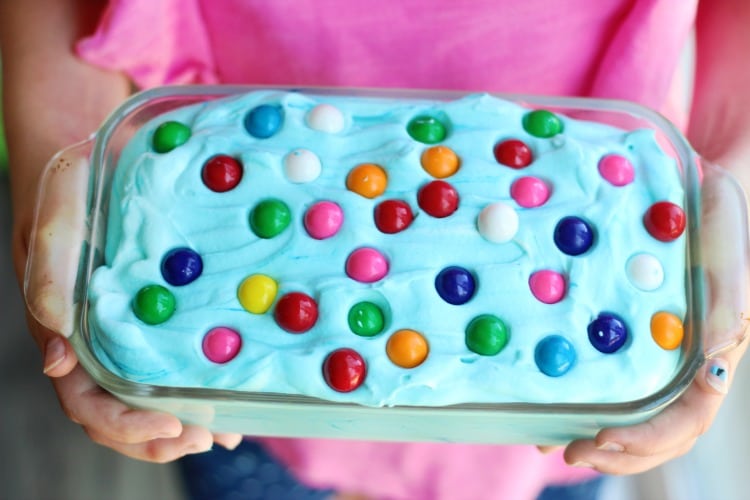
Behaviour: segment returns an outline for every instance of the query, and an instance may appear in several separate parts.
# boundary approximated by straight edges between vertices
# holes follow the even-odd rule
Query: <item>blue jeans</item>
[[[179,461],[180,468],[189,498],[195,500],[322,500],[330,497],[335,491],[329,490],[312,489],[298,482],[289,472],[284,465],[278,462],[257,443],[245,439],[235,451],[228,451],[220,447],[206,453],[186,456]],[[582,483],[563,486],[551,486],[545,489],[537,500],[597,500],[602,478]]]

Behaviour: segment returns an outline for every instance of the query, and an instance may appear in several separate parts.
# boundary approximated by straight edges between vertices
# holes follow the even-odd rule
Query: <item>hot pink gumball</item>
[[[373,283],[385,277],[388,272],[388,262],[383,254],[374,248],[364,247],[353,251],[346,260],[346,274],[356,281],[364,283]]]
[[[562,274],[549,270],[542,270],[532,274],[529,280],[529,283],[532,294],[540,301],[546,304],[553,304],[558,302],[563,299],[566,291],[566,287],[565,280]]]
[[[225,363],[231,361],[238,353],[242,343],[241,338],[238,332],[230,328],[224,327],[217,327],[210,330],[204,337],[202,344],[202,348],[205,355],[209,360],[215,363]]]
[[[511,196],[519,205],[525,208],[531,208],[538,207],[546,203],[550,195],[550,190],[545,182],[538,178],[530,176],[525,176],[514,181],[511,187]]]
[[[633,181],[635,174],[633,166],[628,159],[620,155],[614,154],[603,156],[598,165],[598,169],[601,176],[611,184],[618,187],[625,186]]]
[[[316,203],[309,208],[305,214],[304,219],[304,225],[309,235],[314,238],[320,240],[332,237],[338,232],[342,225],[343,221],[343,211],[339,205],[330,201],[322,201]]]

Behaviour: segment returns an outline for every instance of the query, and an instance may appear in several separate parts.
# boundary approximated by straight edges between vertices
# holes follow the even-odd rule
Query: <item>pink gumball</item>
[[[611,184],[618,187],[624,186],[632,182],[635,176],[634,168],[630,161],[623,156],[615,154],[611,154],[602,157],[598,165],[598,169],[601,176]]]
[[[304,219],[304,225],[309,235],[314,238],[320,240],[332,237],[340,230],[343,222],[343,211],[339,205],[330,201],[322,201],[316,203],[309,208],[305,214]]]
[[[540,301],[546,304],[553,304],[562,300],[566,291],[566,284],[563,275],[554,271],[548,270],[542,270],[532,274],[529,280],[529,284],[532,294]]]
[[[225,363],[231,361],[238,353],[241,347],[242,342],[239,333],[235,330],[225,327],[217,327],[210,330],[204,337],[202,344],[202,348],[205,356],[211,361],[215,363]]]
[[[538,178],[530,176],[525,176],[514,181],[511,187],[511,196],[519,205],[525,208],[531,208],[538,207],[546,203],[550,195],[550,189],[544,181]]]
[[[364,283],[373,283],[385,277],[388,272],[388,262],[383,254],[374,248],[364,247],[353,251],[346,260],[346,272],[348,276],[356,281]]]

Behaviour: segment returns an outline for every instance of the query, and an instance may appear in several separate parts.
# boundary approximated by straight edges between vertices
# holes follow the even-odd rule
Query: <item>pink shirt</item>
[[[697,0],[476,0],[470,3],[453,0],[221,0],[111,0],[96,32],[79,42],[77,49],[82,57],[98,66],[125,72],[141,87],[179,83],[237,83],[462,89],[466,90],[605,97],[627,99],[663,111],[681,123],[669,99],[679,57],[694,20]],[[326,440],[266,439],[266,444],[307,484],[395,499],[534,498],[545,484],[580,480],[592,476],[592,471],[565,466],[560,453],[543,456],[534,447],[420,443],[378,443]]]

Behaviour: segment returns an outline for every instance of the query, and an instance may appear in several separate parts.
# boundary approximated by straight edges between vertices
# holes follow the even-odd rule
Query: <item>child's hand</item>
[[[77,59],[72,50],[75,41],[93,28],[105,3],[52,0],[31,0],[27,2],[0,2],[0,42],[3,52],[3,71],[4,115],[8,146],[14,222],[13,245],[14,263],[19,282],[23,283],[34,210],[42,167],[55,151],[85,138],[99,126],[110,111],[128,95],[130,84],[124,75],[94,68]],[[72,293],[81,241],[74,236],[82,221],[82,206],[85,199],[85,177],[77,165],[59,164],[59,182],[44,197],[45,209],[36,249],[34,273],[29,278],[29,304],[36,315],[28,314],[30,331],[43,353],[45,373],[51,378],[63,409],[72,420],[81,425],[93,440],[131,457],[160,462],[173,460],[187,453],[206,450],[215,442],[231,448],[240,443],[240,435],[214,435],[202,428],[184,427],[174,416],[130,409],[97,386],[81,367],[71,346],[60,333],[70,333],[73,318]]]
[[[133,458],[157,462],[168,462],[189,453],[207,451],[215,442],[231,449],[238,445],[242,436],[231,434],[212,434],[204,428],[183,426],[177,418],[168,414],[131,409],[100,388],[78,363],[74,350],[62,334],[71,335],[74,319],[72,310],[75,276],[81,247],[88,165],[85,157],[69,157],[61,156],[56,162],[48,175],[37,228],[35,232],[31,272],[28,277],[27,299],[30,307],[29,322],[32,334],[42,350],[44,359],[44,373],[51,378],[64,412],[73,421],[81,425],[92,440]],[[16,263],[24,263],[27,259],[25,244],[16,245]]]
[[[692,385],[675,403],[647,422],[629,427],[604,429],[594,439],[575,441],[568,445],[564,454],[566,462],[579,466],[592,467],[607,474],[635,474],[654,468],[670,460],[685,454],[692,448],[698,438],[709,429],[723,401],[738,363],[748,345],[746,340],[740,347],[720,358],[712,360],[702,367]]]

